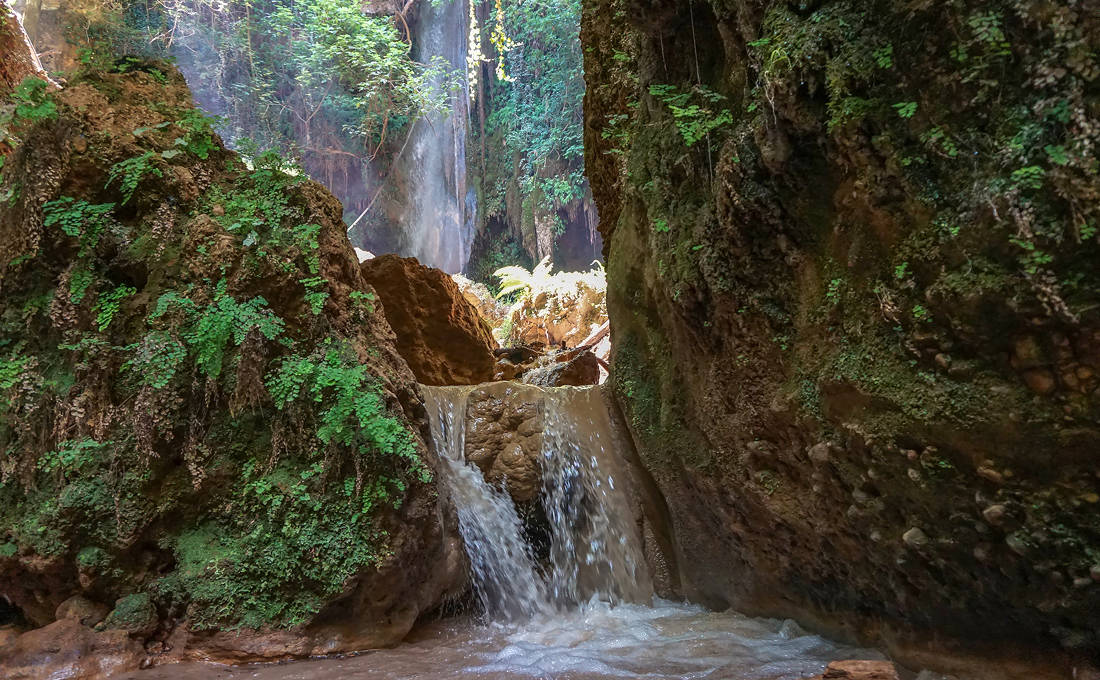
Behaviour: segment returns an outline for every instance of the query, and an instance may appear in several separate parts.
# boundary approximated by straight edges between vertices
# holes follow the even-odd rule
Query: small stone
[[[996,504],[988,507],[981,512],[983,517],[990,525],[998,526],[1002,524],[1006,513],[1006,507],[1001,504]]]
[[[920,472],[913,468],[909,468],[907,472],[909,478],[914,482],[921,482],[921,476]]]
[[[918,456],[917,452],[915,450],[903,449],[901,452],[910,460],[916,460]]]
[[[1050,371],[1043,369],[1034,369],[1026,371],[1023,375],[1023,379],[1030,390],[1042,396],[1047,396],[1054,392],[1056,388],[1056,383],[1053,375]]]
[[[808,456],[813,462],[822,464],[830,462],[830,452],[828,443],[820,442],[811,447],[808,452]]]
[[[1096,582],[1100,582],[1100,564],[1096,565],[1093,565],[1090,569],[1089,573],[1091,578]]]
[[[915,548],[920,548],[926,546],[930,541],[929,537],[919,528],[915,527],[910,529],[903,534],[902,539],[908,546]]]
[[[943,353],[935,354],[934,360],[935,364],[942,370],[949,370],[951,363],[951,359],[948,355]]]
[[[1002,474],[990,467],[980,467],[977,471],[978,475],[986,480],[998,485],[1003,484],[1004,478]]]
[[[1006,545],[1015,553],[1020,556],[1025,556],[1028,551],[1028,546],[1024,539],[1018,534],[1010,534],[1005,540]]]

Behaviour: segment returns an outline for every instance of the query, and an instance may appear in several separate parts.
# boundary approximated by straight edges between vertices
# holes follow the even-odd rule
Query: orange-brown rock
[[[823,680],[898,680],[899,676],[893,663],[886,661],[871,661],[848,660],[830,663],[822,676]]]
[[[42,680],[60,678],[68,680],[96,680],[120,673],[137,670],[145,657],[143,645],[121,630],[97,632],[83,625],[75,618],[68,618],[23,634],[6,646],[0,648],[0,667],[6,680]]]
[[[575,350],[555,357],[547,357],[554,362],[546,365],[536,367],[523,374],[523,382],[546,387],[595,385],[599,383],[600,371],[599,361],[593,353],[587,350],[579,351]]]
[[[421,383],[431,385],[477,384],[492,379],[495,361],[492,351],[496,344],[487,325],[475,309],[464,297],[452,279],[442,271],[422,265],[414,258],[404,258],[394,255],[384,255],[362,262],[361,267],[364,277],[377,291],[387,320],[397,336],[397,349]]]

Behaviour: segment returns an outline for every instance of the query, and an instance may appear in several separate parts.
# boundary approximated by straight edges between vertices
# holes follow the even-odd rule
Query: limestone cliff
[[[887,646],[917,665],[951,669],[955,652],[1029,656],[1052,670],[1100,655],[1100,381],[1100,241],[1096,143],[1100,141],[1100,22],[1090,3],[677,0],[585,0],[587,162],[608,256],[608,304],[614,342],[613,380],[644,461],[668,499],[686,596],[715,605],[733,604],[753,612],[796,617],[832,632]]]

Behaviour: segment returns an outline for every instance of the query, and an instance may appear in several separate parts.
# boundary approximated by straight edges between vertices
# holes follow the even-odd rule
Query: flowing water
[[[540,454],[543,476],[541,503],[550,527],[551,544],[548,559],[538,560],[524,538],[523,525],[509,494],[487,483],[480,469],[464,458],[471,387],[423,387],[435,446],[445,465],[439,483],[456,510],[481,613],[423,625],[398,647],[342,658],[232,668],[206,665],[168,666],[127,676],[134,680],[230,678],[269,680],[377,680],[462,678],[496,680],[530,678],[564,680],[615,678],[762,680],[796,680],[819,674],[830,660],[858,658],[881,659],[877,652],[842,647],[798,628],[793,622],[750,618],[734,612],[711,612],[699,607],[655,599],[642,552],[632,506],[614,446],[607,409],[597,388],[550,388],[497,384],[493,397],[537,402],[544,441]]]
[[[473,190],[467,186],[466,165],[466,145],[469,122],[469,84],[465,75],[468,46],[466,0],[454,0],[438,4],[422,3],[414,34],[417,59],[423,63],[441,60],[459,79],[458,87],[449,91],[443,77],[436,79],[434,94],[444,96],[449,103],[444,112],[429,115],[418,121],[411,133],[409,157],[406,161],[411,203],[403,234],[402,255],[417,257],[421,262],[452,274],[463,271],[470,256],[476,223],[476,199]]]

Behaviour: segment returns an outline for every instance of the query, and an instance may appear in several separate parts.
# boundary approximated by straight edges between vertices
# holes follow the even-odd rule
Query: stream
[[[524,539],[522,523],[509,493],[486,482],[479,467],[465,460],[467,401],[473,387],[423,387],[435,446],[446,466],[441,481],[454,504],[467,554],[479,614],[423,623],[398,647],[345,657],[238,667],[192,664],[168,666],[122,676],[134,680],[187,680],[203,678],[256,678],[262,680],[374,680],[406,678],[529,678],[569,680],[604,678],[705,678],[739,680],[796,680],[820,674],[830,660],[883,658],[878,652],[843,647],[800,629],[794,622],[750,618],[734,612],[712,612],[697,606],[661,600],[653,594],[625,484],[611,447],[610,422],[596,388],[539,388],[515,385],[504,390],[501,397],[536,402],[542,416],[541,503],[551,530],[549,556],[539,559]]]

